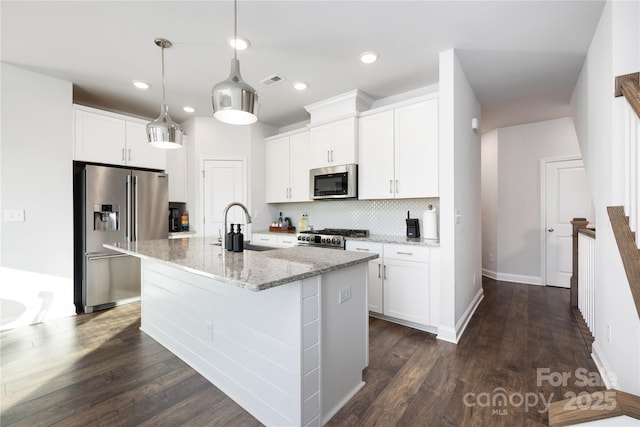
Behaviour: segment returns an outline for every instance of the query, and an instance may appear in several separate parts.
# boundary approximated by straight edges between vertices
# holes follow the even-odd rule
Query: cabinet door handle
[[[383,279],[385,280],[387,279],[386,272],[386,265],[384,265],[383,268]]]
[[[393,184],[392,180],[388,181],[390,182],[390,193],[393,193]]]
[[[369,249],[367,248],[362,248],[356,247],[356,250],[363,251],[367,251],[368,253]]]
[[[128,149],[128,160],[131,161],[131,149]]]
[[[335,161],[334,160],[334,150],[331,150],[331,162]]]
[[[265,241],[269,241],[269,239],[267,238],[261,238],[258,240]]]
[[[404,252],[397,251],[396,253],[399,255],[407,255],[412,256],[413,254],[414,253]]]
[[[125,161],[125,150],[126,149],[122,148],[121,153],[122,157],[122,161]]]
[[[395,183],[395,193],[398,193],[398,181],[396,178]]]
[[[327,150],[327,162],[328,162],[332,161],[330,159],[330,150]]]
[[[378,264],[378,278],[381,278],[381,264]]]

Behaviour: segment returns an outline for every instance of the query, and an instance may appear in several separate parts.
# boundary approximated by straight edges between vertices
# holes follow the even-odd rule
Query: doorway
[[[216,160],[203,160],[203,180],[204,230],[204,236],[222,236],[226,234],[224,227],[224,209],[230,202],[240,202],[247,206],[246,193],[245,164],[244,160],[232,159]],[[244,212],[239,208],[229,209],[228,218],[228,224],[245,224]],[[248,235],[248,230],[243,230],[244,235]]]
[[[566,158],[562,159],[545,159],[541,161],[542,190],[543,246],[544,277],[546,286],[555,286],[569,288],[573,267],[572,259],[573,255],[573,230],[571,222],[573,218],[587,218],[591,224],[594,220],[594,209],[588,187],[586,172],[581,158]]]

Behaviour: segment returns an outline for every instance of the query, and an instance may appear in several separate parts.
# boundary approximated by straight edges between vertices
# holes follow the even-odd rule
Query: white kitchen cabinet
[[[384,261],[383,271],[384,289],[384,314],[391,317],[428,326],[430,321],[429,314],[429,275],[428,248],[408,245],[384,245],[383,257]]]
[[[183,151],[185,147],[169,150],[154,147],[149,144],[146,129],[147,122],[137,122],[125,120],[126,130],[125,144],[127,153],[126,165],[130,166],[166,170],[166,157],[169,151]]]
[[[310,139],[309,132],[304,132],[267,140],[266,145],[266,195],[267,203],[294,202],[310,201],[309,194],[309,143]]]
[[[276,233],[252,233],[251,243],[255,245],[268,246],[283,248],[287,248],[292,247],[297,245],[297,235],[294,233],[284,233],[280,235]]]
[[[166,166],[166,150],[151,147],[147,141],[145,121],[117,114],[86,107],[75,106],[74,111],[75,129],[74,152],[74,160],[165,170]]]
[[[347,240],[345,249],[359,252],[376,253],[381,257],[370,261],[369,261],[368,284],[368,307],[369,311],[374,313],[383,314],[383,289],[382,266],[382,259],[383,247],[382,243],[362,241]]]
[[[355,117],[349,118],[318,126],[312,127],[310,130],[312,152],[311,167],[315,168],[355,163],[357,163],[357,121]]]
[[[377,113],[360,118],[358,151],[359,159],[359,198],[366,199],[415,198],[438,197],[438,99],[432,99]]]
[[[166,154],[166,170],[169,177],[168,194],[168,198],[169,202],[174,202],[187,203],[187,158],[186,154],[187,138],[186,134],[183,138],[183,147],[179,149],[168,150]]]
[[[432,313],[439,314],[439,285],[432,280],[439,278],[437,265],[430,269],[431,251],[439,248],[432,248],[414,245],[392,244],[351,240],[347,240],[345,249],[362,252],[378,253],[381,257],[369,262],[368,303],[370,312],[382,315],[386,319],[407,322],[423,327],[436,324],[439,320],[433,317]]]

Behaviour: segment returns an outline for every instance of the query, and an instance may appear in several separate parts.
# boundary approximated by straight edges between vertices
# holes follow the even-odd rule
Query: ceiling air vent
[[[261,83],[267,86],[271,86],[276,84],[284,80],[285,79],[284,77],[277,74],[274,74],[260,81],[260,83]]]

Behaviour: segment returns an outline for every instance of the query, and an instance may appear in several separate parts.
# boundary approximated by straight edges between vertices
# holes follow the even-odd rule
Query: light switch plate
[[[25,210],[23,209],[5,209],[5,214],[4,216],[5,222],[24,222],[25,220]]]

